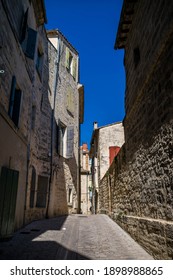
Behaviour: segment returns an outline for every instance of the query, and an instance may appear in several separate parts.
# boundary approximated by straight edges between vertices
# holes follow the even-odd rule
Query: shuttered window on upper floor
[[[19,121],[21,108],[21,104],[22,94],[21,90],[17,87],[16,82],[16,77],[14,76],[13,75],[12,80],[11,90],[9,104],[9,109],[8,113],[10,117],[16,126],[19,127]]]
[[[74,128],[73,126],[69,126],[68,128],[67,126],[67,142],[66,146],[67,144],[66,148],[67,146],[66,151],[66,158],[72,158],[74,154]]]
[[[69,49],[69,48],[66,47],[66,67],[68,71],[73,77],[76,82],[77,67],[77,61],[76,59],[72,54]]]
[[[66,107],[68,112],[73,116],[74,114],[74,106],[75,108],[74,101],[74,94],[73,90],[70,86],[67,88],[66,97]]]
[[[43,64],[44,57],[43,52],[40,47],[39,49],[38,47],[37,52],[36,67],[37,71],[39,75],[40,79],[42,79]]]
[[[74,127],[72,126],[67,127],[65,126],[61,123],[58,124],[56,128],[57,131],[56,132],[57,139],[56,140],[56,149],[58,154],[65,158],[72,158],[74,155]]]
[[[36,44],[37,38],[37,31],[33,29],[28,26],[28,9],[24,12],[21,28],[21,36],[20,40],[22,48],[24,52],[27,57],[33,60],[35,55]]]

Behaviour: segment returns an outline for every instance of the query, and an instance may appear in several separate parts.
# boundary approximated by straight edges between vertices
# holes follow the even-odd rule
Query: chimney
[[[98,128],[98,122],[95,121],[93,124],[94,126],[94,130]]]

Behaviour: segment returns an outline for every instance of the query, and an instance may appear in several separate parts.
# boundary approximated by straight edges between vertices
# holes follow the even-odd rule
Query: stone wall
[[[37,51],[40,49],[44,54],[42,58],[42,69],[40,73],[36,66],[33,73],[34,74],[33,85],[32,84],[30,111],[29,117],[30,125],[28,133],[29,133],[29,142],[30,140],[28,151],[28,166],[27,195],[25,217],[25,222],[26,224],[34,220],[37,220],[46,217],[46,209],[48,202],[49,182],[51,170],[50,164],[51,138],[51,118],[52,110],[51,105],[49,101],[49,94],[48,87],[49,75],[48,52],[48,41],[45,30],[42,26],[38,28]],[[46,204],[42,207],[37,207],[38,183],[38,176],[42,176],[47,178],[47,183]],[[32,182],[32,169],[34,168],[36,173],[35,190],[33,205],[32,208],[30,203],[32,188],[31,186]]]
[[[126,230],[151,254],[157,259],[173,259],[173,175],[173,91],[173,68],[172,64],[173,54],[173,20],[172,16],[173,8],[173,2],[167,1],[145,1],[141,0],[136,3],[135,12],[125,48],[125,64],[127,84],[126,87],[126,114],[124,122],[125,134],[125,144],[101,182],[100,189],[100,208],[106,212],[122,226]],[[134,64],[134,51],[137,47],[140,53],[138,64]]]
[[[53,139],[53,180],[51,186],[51,195],[49,209],[50,216],[54,216],[60,214],[77,213],[78,201],[77,195],[78,191],[79,169],[79,149],[78,151],[79,143],[79,94],[77,86],[78,84],[78,64],[77,67],[76,78],[73,77],[71,73],[67,70],[66,63],[66,48],[68,48],[78,63],[78,55],[76,51],[61,33],[50,34],[48,30],[48,36],[50,40],[48,49],[49,55],[49,70],[50,74],[49,81],[49,101],[54,112]],[[68,127],[73,127],[74,131],[73,137],[73,153],[69,158],[66,156],[67,142],[67,133]],[[63,125],[65,129],[64,142],[64,154],[62,154],[57,150],[58,138],[57,130],[60,125]],[[56,71],[58,56],[57,48],[60,50],[59,65],[57,69],[57,79],[56,76]],[[55,101],[55,107],[53,106]]]
[[[16,202],[14,228],[17,229],[23,225],[24,221],[24,215],[27,179],[27,149],[29,141],[29,136],[30,116],[32,100],[32,79],[31,70],[34,64],[33,60],[26,57],[20,42],[21,30],[21,21],[28,6],[30,6],[28,18],[28,23],[29,27],[34,28],[36,24],[35,14],[33,8],[27,0],[23,1],[0,1],[0,14],[1,12],[0,23],[1,27],[0,32],[0,70],[4,70],[4,73],[0,74],[0,154],[0,168],[5,167],[19,172],[19,177]],[[10,99],[12,86],[12,78],[14,75],[16,79],[16,89],[20,89],[22,94],[20,109],[19,120],[18,125],[15,124],[9,114]]]

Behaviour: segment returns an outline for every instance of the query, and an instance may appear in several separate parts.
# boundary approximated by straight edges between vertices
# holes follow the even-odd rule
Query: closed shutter
[[[19,120],[20,112],[21,98],[21,94],[22,96],[21,90],[17,90],[16,88],[15,92],[14,103],[13,108],[12,119],[14,123],[18,128],[19,125]]]
[[[34,203],[35,191],[36,177],[36,171],[34,167],[32,167],[32,173],[31,182],[30,197],[30,208],[33,208],[34,207]]]
[[[38,176],[38,183],[37,194],[37,198],[36,207],[43,208],[47,207],[46,206],[47,196],[48,180],[48,177],[40,176]]]
[[[26,36],[27,28],[28,13],[28,7],[26,11],[24,14],[22,24],[21,33],[21,37],[20,42],[22,43],[24,40]]]
[[[21,100],[22,94],[20,89],[16,89],[16,80],[15,76],[13,76],[12,81],[11,91],[10,98],[9,107],[9,111],[8,113],[11,118],[16,126],[18,127],[19,123],[20,110],[21,104]]]
[[[11,118],[12,118],[13,109],[14,101],[16,86],[16,77],[14,76],[13,75],[12,80],[11,90],[10,97],[9,108],[9,112],[8,113]]]
[[[73,66],[72,71],[72,75],[76,81],[76,73],[77,65],[77,61],[74,57],[73,59],[73,64],[72,68]]]
[[[3,237],[7,237],[13,233],[14,229],[15,212],[16,206],[17,191],[18,187],[18,182],[19,172],[15,170],[9,169],[5,167],[2,167],[1,171],[0,184],[0,236]]]
[[[72,158],[74,153],[73,150],[74,152],[74,127],[72,126],[68,127],[67,128],[67,145],[66,154],[66,158]]]
[[[34,59],[35,51],[36,43],[37,35],[37,31],[33,30],[32,28],[28,28],[27,30],[27,34],[25,39],[22,45],[23,47],[24,52],[26,56],[32,59]]]
[[[66,46],[66,64],[65,65],[68,70],[70,67],[70,53],[68,48]]]

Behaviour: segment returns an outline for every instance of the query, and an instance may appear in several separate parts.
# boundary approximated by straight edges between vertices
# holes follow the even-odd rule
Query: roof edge
[[[114,47],[115,51],[117,49],[121,49],[125,48],[128,36],[132,23],[133,18],[135,11],[135,7],[138,0],[124,0],[121,12],[120,19],[116,36]]]

